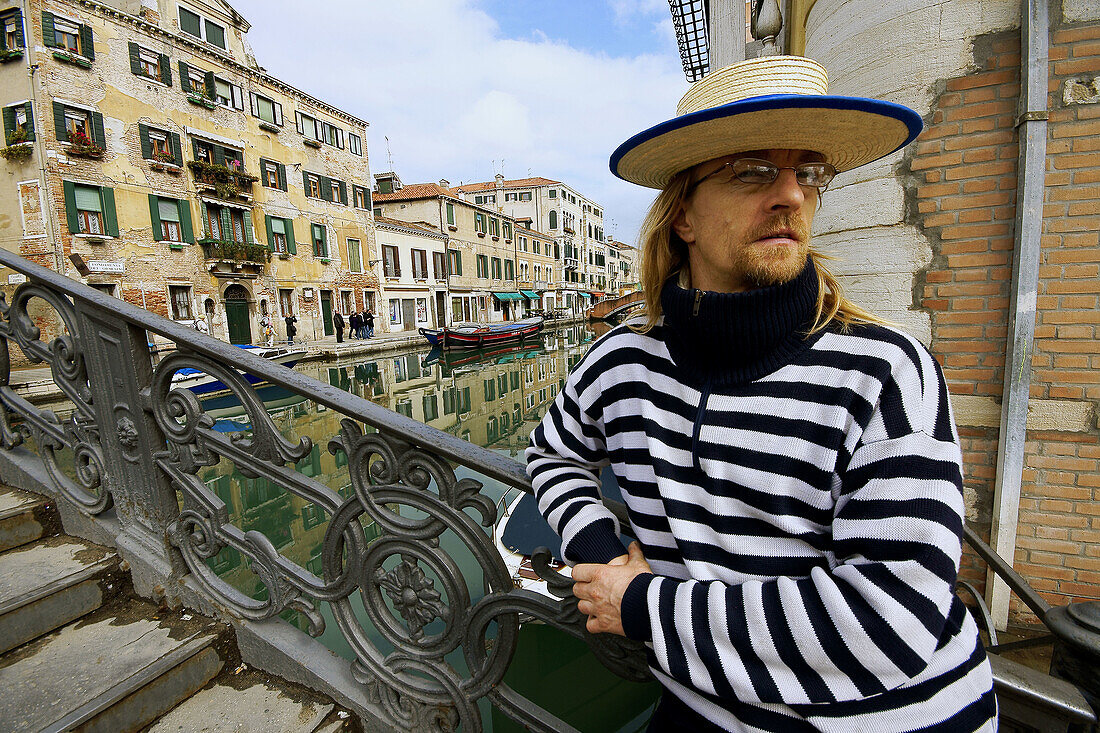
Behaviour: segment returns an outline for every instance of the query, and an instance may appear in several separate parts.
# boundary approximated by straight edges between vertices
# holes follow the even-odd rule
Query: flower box
[[[19,142],[11,144],[4,148],[0,149],[0,156],[7,160],[21,162],[30,158],[33,152],[33,145],[29,142]]]
[[[182,172],[182,168],[174,163],[158,161],[155,160],[150,163],[150,169],[156,171],[165,172],[169,174],[178,176]]]
[[[211,239],[200,239],[199,243],[203,250],[205,260],[225,260],[237,262],[267,263],[270,258],[270,251],[262,244]]]
[[[305,145],[316,148],[321,148],[321,142],[314,139],[304,138],[303,142]]]
[[[17,48],[8,50],[0,51],[0,63],[17,60],[23,57],[24,53],[22,49]]]
[[[278,134],[281,130],[281,128],[271,123],[264,121],[259,121],[259,127],[264,130]]]
[[[102,158],[105,152],[105,148],[98,145],[85,134],[82,131],[69,132],[68,139],[69,146],[68,153],[73,156],[96,159]]]
[[[197,184],[213,191],[220,198],[230,200],[247,197],[251,192],[253,184],[258,178],[223,165],[214,164],[203,161],[188,161],[187,165],[192,171]]]
[[[57,60],[79,66],[86,69],[92,67],[92,61],[83,56],[66,51],[60,50],[55,50],[52,55]]]
[[[196,105],[201,106],[209,110],[213,110],[217,105],[216,101],[209,98],[209,97],[195,93],[191,93],[187,95],[188,101]]]

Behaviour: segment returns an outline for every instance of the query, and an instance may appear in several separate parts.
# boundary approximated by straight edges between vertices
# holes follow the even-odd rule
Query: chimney
[[[440,187],[449,189],[450,187],[450,182],[446,179],[440,179],[438,183]]]
[[[500,189],[503,188],[504,175],[500,173],[495,175],[496,183],[496,188]]]

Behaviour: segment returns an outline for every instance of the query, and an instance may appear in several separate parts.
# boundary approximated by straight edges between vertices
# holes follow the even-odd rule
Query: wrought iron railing
[[[264,245],[252,242],[242,242],[207,238],[199,240],[205,259],[226,260],[237,262],[250,262],[260,264],[270,261],[271,251]]]
[[[253,637],[279,636],[284,654],[290,630],[294,664],[332,668],[332,654],[277,617],[290,609],[307,617],[310,635],[321,635],[329,617],[355,653],[345,677],[360,689],[339,691],[379,724],[396,730],[483,729],[479,701],[486,698],[500,711],[533,730],[574,730],[502,681],[516,648],[521,616],[540,620],[587,642],[598,659],[621,677],[641,681],[649,678],[642,645],[612,635],[588,635],[571,593],[571,580],[550,569],[550,554],[536,555],[533,565],[557,599],[517,588],[490,536],[498,510],[478,479],[457,477],[455,467],[530,493],[529,478],[517,462],[160,317],[1,250],[0,263],[29,276],[7,303],[0,301],[0,444],[7,461],[34,477],[124,553],[139,593],[173,595],[245,626]],[[223,500],[200,477],[200,469],[228,461],[245,477],[267,479],[329,515],[318,575],[281,554],[268,536],[235,525]],[[312,452],[310,438],[285,439],[240,369],[341,413],[341,431],[327,442],[329,453],[346,456],[352,490],[347,498],[292,466]],[[252,434],[220,433],[193,392],[173,385],[173,373],[184,368],[198,369],[221,380],[243,405]],[[75,409],[67,419],[32,405],[8,386],[12,342],[33,362],[45,362]],[[239,552],[266,589],[261,600],[243,593],[217,575],[207,562],[226,547]],[[154,364],[148,341],[154,333],[175,343],[176,349]],[[42,340],[43,305],[56,313],[56,336]],[[68,449],[75,460],[75,472],[66,471],[59,456]],[[477,567],[464,573],[455,547]],[[454,667],[452,652],[462,653],[464,672]],[[354,612],[356,595],[366,612],[366,622]],[[372,522],[370,543],[363,530]]]
[[[517,646],[520,617],[540,620],[587,643],[596,658],[624,679],[649,680],[643,646],[614,635],[589,635],[571,592],[571,580],[551,569],[549,553],[537,554],[531,564],[557,599],[516,588],[489,534],[499,511],[480,480],[456,475],[456,467],[526,493],[532,490],[523,467],[515,461],[131,305],[0,249],[0,263],[29,277],[7,302],[0,297],[0,473],[6,481],[52,493],[83,532],[120,549],[140,594],[179,599],[237,625],[239,638],[284,660],[279,672],[328,691],[369,717],[368,726],[400,730],[482,730],[481,700],[534,731],[573,731],[572,727],[509,687],[503,679]],[[1056,640],[1058,672],[1076,684],[1045,690],[1018,680],[998,689],[1024,699],[1026,720],[1055,721],[1063,731],[1088,723],[1092,714],[1080,691],[1095,705],[1100,644],[1100,614],[1096,603],[1053,608],[968,528],[966,540],[1047,625]],[[234,525],[225,503],[199,476],[201,470],[226,460],[247,478],[266,478],[329,516],[316,574],[282,554],[268,535]],[[345,457],[352,490],[338,492],[291,466],[312,453],[312,440],[284,438],[240,369],[340,413],[341,429],[326,443],[330,454]],[[252,434],[219,432],[193,391],[173,386],[173,373],[191,367],[220,379],[244,406]],[[11,343],[31,362],[48,364],[57,385],[74,406],[68,418],[33,405],[10,387]],[[266,590],[256,599],[219,577],[208,562],[227,547],[241,554]],[[329,650],[277,617],[290,610],[305,616],[311,636],[321,635],[330,616],[356,658],[335,670]],[[154,364],[150,334],[175,342],[176,349]],[[39,325],[50,321],[44,310],[54,311],[55,334],[44,341]],[[477,565],[467,573],[456,559],[456,546]],[[608,502],[622,523],[628,522],[623,504]],[[61,453],[71,453],[74,471],[62,464]],[[354,611],[356,594],[366,612],[365,620]],[[456,651],[464,658],[462,672],[452,663]]]

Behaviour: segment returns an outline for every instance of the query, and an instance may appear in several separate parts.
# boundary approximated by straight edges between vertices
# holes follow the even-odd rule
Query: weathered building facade
[[[1,163],[0,246],[179,322],[205,321],[212,334],[239,344],[260,340],[260,318],[270,314],[281,338],[285,316],[296,316],[299,338],[314,338],[331,332],[331,314],[343,292],[357,303],[370,302],[379,285],[366,262],[376,259],[365,138],[367,123],[263,72],[245,39],[250,25],[226,3],[214,1],[136,0],[8,0],[0,3],[6,34],[0,74],[0,96],[8,154]]]

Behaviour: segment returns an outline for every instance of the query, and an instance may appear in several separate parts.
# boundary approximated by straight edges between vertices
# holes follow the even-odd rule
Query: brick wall
[[[1018,147],[1014,125],[1019,93],[1019,30],[975,39],[975,70],[963,76],[944,80],[930,119],[908,163],[909,216],[933,244],[933,263],[917,277],[916,304],[931,313],[933,351],[942,364],[953,395],[1000,399],[1003,385],[1011,275]],[[1067,404],[1100,399],[1100,164],[1100,103],[1088,93],[1100,75],[1100,24],[1054,26],[1051,35],[1046,189],[1030,396],[1034,403]],[[1100,438],[1094,413],[1086,426],[1068,424],[1028,432],[1015,566],[1053,604],[1100,598]],[[971,524],[988,539],[997,451],[998,430],[960,421]],[[984,587],[985,565],[972,556],[964,558],[963,577]],[[1015,620],[1026,620],[1018,603],[1013,608]]]

